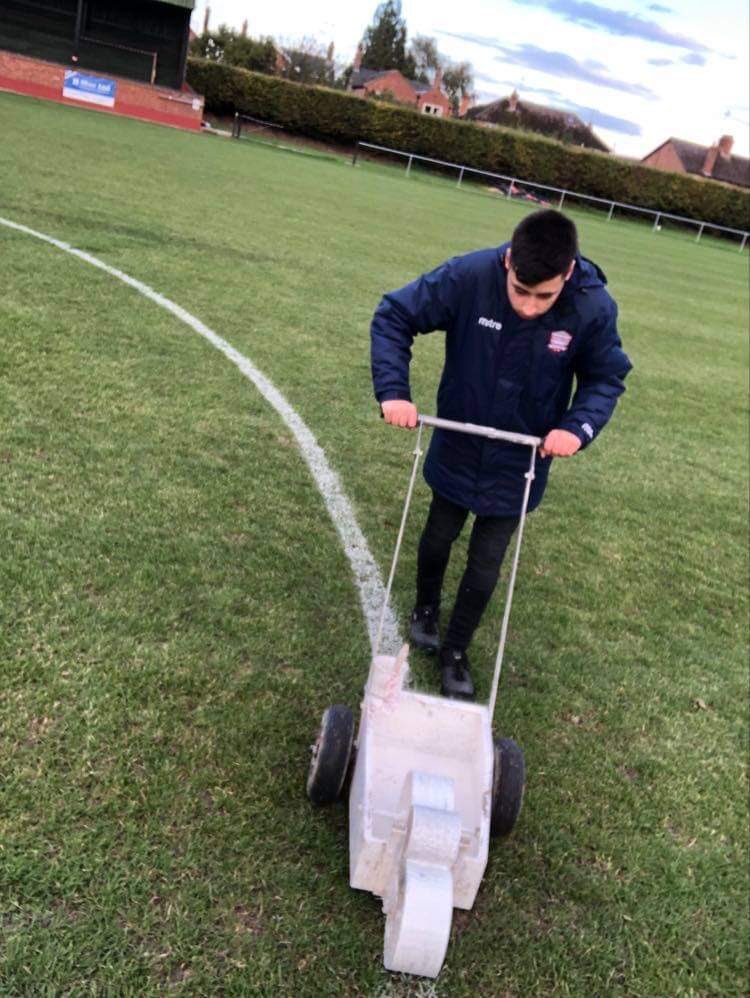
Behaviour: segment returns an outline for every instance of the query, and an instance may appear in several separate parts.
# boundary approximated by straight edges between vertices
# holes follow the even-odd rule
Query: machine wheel
[[[399,877],[398,892],[393,905],[386,917],[384,944],[384,967],[390,971],[435,978],[441,969],[449,941],[453,910],[453,879],[450,870],[438,866],[403,860]]]
[[[494,742],[494,763],[492,809],[490,831],[492,836],[504,837],[510,834],[515,825],[522,806],[525,783],[525,764],[522,749],[511,739],[501,738]]]
[[[354,718],[351,710],[346,705],[332,705],[324,713],[318,735],[313,747],[306,787],[307,796],[315,804],[331,803],[339,798],[349,767],[354,735]]]

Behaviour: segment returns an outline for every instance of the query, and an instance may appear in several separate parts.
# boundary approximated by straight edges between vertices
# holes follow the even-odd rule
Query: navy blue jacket
[[[604,273],[592,262],[579,256],[572,275],[554,306],[539,319],[523,320],[513,311],[507,295],[504,256],[509,244],[452,259],[400,289],[385,295],[376,311],[371,326],[372,375],[377,402],[411,398],[408,375],[413,340],[418,333],[446,330],[445,362],[437,397],[437,413],[439,417],[540,436],[558,427],[576,434],[584,447],[604,428],[613,412],[631,363],[622,349],[616,327],[617,307],[607,291]],[[529,448],[441,430],[434,430],[424,468],[425,479],[437,493],[479,515],[513,516],[519,513],[529,459]],[[551,460],[538,459],[528,508],[535,509],[544,494]]]

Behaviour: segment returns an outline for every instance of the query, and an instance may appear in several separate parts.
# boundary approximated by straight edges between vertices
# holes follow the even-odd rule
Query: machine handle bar
[[[479,436],[495,440],[502,440],[513,443],[535,447],[541,446],[542,442],[541,438],[529,435],[500,430],[492,427],[460,422],[419,414],[418,422],[427,426]]]

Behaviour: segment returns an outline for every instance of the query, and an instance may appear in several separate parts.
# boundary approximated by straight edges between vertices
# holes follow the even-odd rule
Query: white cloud
[[[488,98],[508,95],[512,82],[522,93],[546,90],[560,94],[561,106],[576,105],[597,110],[600,116],[638,123],[641,136],[597,128],[605,142],[622,154],[641,158],[671,135],[703,144],[712,144],[724,131],[734,134],[736,153],[747,156],[750,151],[748,129],[736,109],[747,105],[749,11],[746,0],[680,0],[679,16],[660,9],[672,3],[644,5],[634,0],[611,0],[611,19],[599,0],[539,0],[532,6],[508,0],[463,0],[460,4],[436,5],[433,0],[402,0],[410,37],[420,33],[436,37],[442,52],[455,61],[469,60],[476,70],[478,87]],[[237,27],[248,17],[250,34],[289,39],[312,36],[325,45],[334,40],[338,59],[349,60],[374,12],[378,0],[321,0],[315,5],[299,0],[275,0],[274,4],[248,6],[247,0],[209,0],[212,27],[223,21]],[[558,67],[576,65],[589,69],[589,78],[578,79],[555,71],[554,61],[539,56],[533,64],[520,65],[519,53],[561,53]],[[653,40],[607,32],[607,22],[639,29],[639,22],[654,24],[664,30],[661,42],[657,30],[648,28]],[[680,58],[688,52],[663,41],[675,36],[696,41],[705,64]],[[460,39],[459,34],[499,39],[505,53]],[[199,0],[193,19],[194,30],[201,30],[207,0]],[[570,20],[570,13],[589,9],[590,19]],[[624,84],[619,91],[605,84],[608,79]],[[491,79],[505,81],[496,86],[487,82]]]

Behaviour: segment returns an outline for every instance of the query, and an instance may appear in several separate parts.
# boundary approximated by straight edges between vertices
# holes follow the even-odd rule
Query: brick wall
[[[397,70],[393,70],[368,82],[361,87],[357,87],[353,92],[358,97],[370,96],[387,92],[401,103],[416,106],[421,111],[426,103],[433,107],[437,106],[442,109],[442,116],[447,117],[451,116],[451,108],[450,101],[438,84],[427,91],[418,95],[410,82]]]
[[[642,160],[643,164],[660,169],[681,173],[685,173],[685,169],[670,142],[667,142],[653,153]]]
[[[406,104],[417,104],[417,99],[414,90],[410,84],[399,71],[395,70],[387,74],[367,83],[364,88],[366,93],[371,94],[390,92],[395,99]]]
[[[26,57],[0,50],[0,89],[47,99],[68,105],[143,119],[185,129],[200,130],[203,113],[203,98],[191,93],[154,86],[98,72],[88,71],[85,66],[74,67],[84,73],[115,80],[117,85],[115,103],[113,109],[62,97],[65,70],[71,67]]]
[[[451,111],[450,102],[446,95],[440,89],[434,88],[419,95],[418,104],[419,109],[422,110],[425,104],[429,104],[433,107],[437,106],[442,109],[442,114],[445,118],[451,115]]]
[[[450,101],[439,87],[434,87],[430,90],[418,95],[410,82],[397,69],[368,82],[362,87],[357,89],[353,92],[359,96],[373,95],[388,92],[399,102],[416,106],[421,110],[425,105],[438,106],[442,109],[443,116],[447,117],[451,115]]]

